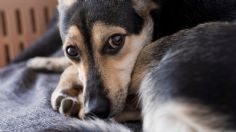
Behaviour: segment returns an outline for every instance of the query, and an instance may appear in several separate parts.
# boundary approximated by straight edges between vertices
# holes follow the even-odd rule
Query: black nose
[[[104,119],[108,117],[110,112],[110,104],[108,100],[109,99],[98,98],[100,99],[96,98],[95,99],[86,101],[85,106],[85,116],[90,118],[91,117],[96,117]]]

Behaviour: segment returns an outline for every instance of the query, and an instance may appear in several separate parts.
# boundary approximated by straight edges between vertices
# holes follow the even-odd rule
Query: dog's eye
[[[115,49],[119,48],[122,44],[123,45],[124,40],[124,36],[122,35],[115,35],[109,38],[109,44],[110,48]]]
[[[78,48],[75,46],[69,45],[71,46],[66,47],[66,52],[67,56],[73,59],[78,59],[80,56]]]
[[[103,50],[103,52],[110,54],[114,54],[118,52],[123,46],[125,41],[125,35],[117,34],[113,35],[107,40],[107,41],[105,46]]]

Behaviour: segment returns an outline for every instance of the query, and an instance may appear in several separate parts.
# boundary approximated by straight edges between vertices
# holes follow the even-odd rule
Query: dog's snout
[[[96,99],[88,100],[85,105],[85,116],[88,117],[96,117],[104,119],[108,117],[110,112],[110,105],[108,99],[104,98],[99,98],[101,99]]]

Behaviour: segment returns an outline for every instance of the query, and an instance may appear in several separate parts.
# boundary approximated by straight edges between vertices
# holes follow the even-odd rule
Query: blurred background
[[[38,38],[46,31],[47,26],[50,21],[50,19],[54,16],[56,9],[57,0],[0,0],[0,68],[4,66],[17,57],[20,53]]]

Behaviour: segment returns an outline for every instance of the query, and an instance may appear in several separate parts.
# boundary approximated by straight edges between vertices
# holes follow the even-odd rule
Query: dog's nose
[[[106,100],[105,98],[103,99],[99,98],[101,99],[95,99],[86,101],[85,106],[85,116],[88,117],[96,117],[104,119],[108,117],[110,112],[110,104],[107,98]]]

